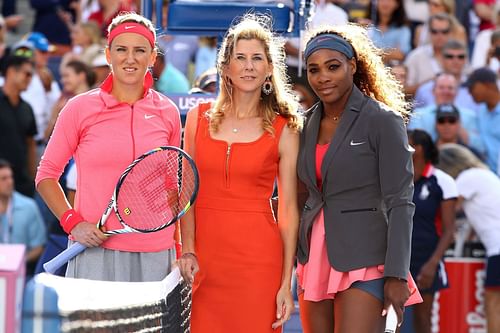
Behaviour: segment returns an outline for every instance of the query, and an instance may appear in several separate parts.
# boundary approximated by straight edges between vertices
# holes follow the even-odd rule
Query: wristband
[[[83,217],[73,209],[69,209],[61,216],[60,223],[64,231],[68,234],[70,234],[73,228],[79,223],[84,221]]]

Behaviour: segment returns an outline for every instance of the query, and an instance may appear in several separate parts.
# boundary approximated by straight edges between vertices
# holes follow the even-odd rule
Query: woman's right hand
[[[199,268],[198,262],[197,258],[195,254],[190,252],[187,252],[182,254],[178,261],[178,265],[182,276],[185,281],[191,285],[194,280],[194,275],[198,272]]]
[[[107,235],[102,231],[96,227],[96,224],[87,222],[83,222],[79,223],[71,230],[71,235],[73,236],[74,240],[78,242],[87,247],[95,247],[99,246],[107,239]]]

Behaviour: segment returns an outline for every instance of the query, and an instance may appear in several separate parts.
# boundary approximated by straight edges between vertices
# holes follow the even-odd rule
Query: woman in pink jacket
[[[104,52],[112,72],[100,87],[72,98],[61,111],[39,167],[36,179],[37,189],[51,210],[59,219],[62,227],[70,236],[70,242],[77,241],[89,248],[69,262],[66,276],[99,280],[118,281],[154,281],[163,279],[170,270],[170,264],[175,257],[173,227],[154,233],[116,235],[109,238],[95,226],[109,201],[119,176],[134,159],[155,147],[167,145],[180,146],[181,125],[178,109],[169,99],[152,89],[152,77],[148,70],[154,63],[157,55],[155,45],[155,29],[150,21],[134,13],[128,13],[115,17],[108,29],[108,44]],[[70,206],[58,181],[68,161],[73,156],[78,170],[77,189],[74,206]],[[111,214],[104,226],[109,230],[122,228],[115,215]]]

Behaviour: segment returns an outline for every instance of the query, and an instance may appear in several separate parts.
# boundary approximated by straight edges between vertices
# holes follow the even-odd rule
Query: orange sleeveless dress
[[[278,170],[279,159],[278,146],[280,136],[287,120],[278,116],[274,121],[274,136],[266,131],[259,139],[248,143],[234,143],[229,146],[227,142],[214,139],[210,136],[207,119],[204,114],[209,106],[201,105],[195,139],[195,159],[200,175],[200,185],[198,197],[194,208],[196,225],[196,248],[200,269],[195,276],[192,299],[191,332],[224,333],[236,332],[241,333],[249,333],[282,332],[271,328],[272,323],[276,320],[276,295],[281,284],[283,244],[271,207],[270,200]]]

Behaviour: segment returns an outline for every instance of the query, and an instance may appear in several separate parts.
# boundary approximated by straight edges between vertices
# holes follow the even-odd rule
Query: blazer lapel
[[[316,145],[319,132],[320,125],[322,114],[322,104],[318,103],[314,109],[307,124],[305,139],[305,150],[306,166],[307,174],[312,185],[315,187],[317,186],[316,177]]]
[[[366,101],[367,97],[358,89],[356,85],[353,85],[353,89],[346,105],[343,116],[342,116],[336,131],[332,139],[323,161],[321,168],[322,181],[325,182],[327,172],[335,154],[343,143],[358,115]]]

